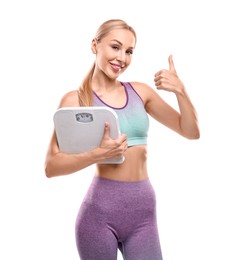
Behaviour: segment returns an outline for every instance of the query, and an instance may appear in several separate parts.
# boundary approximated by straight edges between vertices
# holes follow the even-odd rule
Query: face
[[[96,55],[96,69],[103,72],[107,76],[112,79],[116,79],[119,75],[125,71],[131,62],[133,52],[135,45],[135,37],[131,31],[124,29],[116,29],[110,31],[107,35],[98,42],[94,39],[92,43],[92,50]]]

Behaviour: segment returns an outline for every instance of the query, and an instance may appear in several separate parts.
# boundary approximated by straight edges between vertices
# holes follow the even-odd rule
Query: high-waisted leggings
[[[76,242],[78,251],[81,260],[117,260],[117,250],[120,250],[125,260],[162,260],[162,255],[158,232],[156,217],[156,204],[155,193],[149,179],[135,182],[130,182],[116,181],[97,177],[94,178],[80,208],[76,221]]]

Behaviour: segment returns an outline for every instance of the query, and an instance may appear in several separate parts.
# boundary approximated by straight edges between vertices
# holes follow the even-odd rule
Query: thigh
[[[124,259],[129,260],[162,260],[162,255],[157,226],[155,225],[148,225],[145,227],[141,227],[141,229],[136,231],[132,236],[127,239],[123,245],[122,251],[123,253]]]
[[[76,243],[79,255],[81,260],[113,260],[117,259],[117,251],[118,245],[116,237],[108,227],[105,222],[102,216],[95,212],[91,206],[83,204],[81,208],[77,217],[75,230],[76,238]]]

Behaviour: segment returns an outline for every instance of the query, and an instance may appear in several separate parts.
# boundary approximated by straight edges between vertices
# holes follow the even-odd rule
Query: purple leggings
[[[94,178],[80,208],[76,221],[76,242],[79,254],[81,260],[113,260],[117,259],[117,252],[118,248],[122,253],[124,260],[162,260],[161,246],[160,245],[156,217],[156,206],[155,193],[149,179],[143,181],[129,182],[116,181],[97,177]]]

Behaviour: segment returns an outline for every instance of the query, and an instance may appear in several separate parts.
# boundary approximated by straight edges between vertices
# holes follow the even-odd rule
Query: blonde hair
[[[79,97],[80,105],[83,106],[92,106],[93,104],[93,92],[91,86],[91,82],[95,67],[95,63],[94,63],[89,71],[86,75],[82,82],[82,83],[79,89]],[[124,21],[120,19],[110,19],[112,20],[108,20],[101,25],[97,30],[95,38],[98,42],[104,37],[112,30],[117,29],[126,29],[132,32],[136,39],[136,34],[133,28],[130,26]]]

